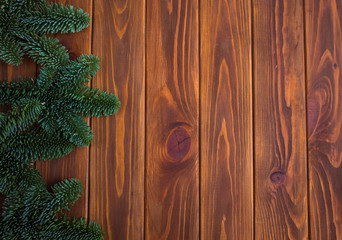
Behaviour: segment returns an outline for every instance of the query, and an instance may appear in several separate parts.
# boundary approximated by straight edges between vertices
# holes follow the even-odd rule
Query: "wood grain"
[[[199,180],[198,117],[199,96],[198,25],[198,0],[179,0],[159,1],[147,0],[147,33],[146,52],[147,56],[146,125],[146,190],[145,235],[146,239],[199,239]]]
[[[102,63],[102,67],[95,78],[93,86],[112,93],[118,96],[121,102],[121,107],[116,115],[92,120],[92,126],[94,134],[94,140],[91,146],[90,163],[90,218],[102,225],[106,234],[106,239],[143,239],[144,233],[144,169],[145,127],[145,1],[119,1],[95,0],[94,9],[93,54],[99,57]]]
[[[310,226],[312,239],[342,239],[342,144],[342,136],[341,132],[342,118],[342,78],[340,72],[342,64],[342,1],[320,1],[317,0],[313,1],[305,1],[306,38],[307,54],[307,98],[308,132],[309,168],[310,206]]]
[[[254,77],[254,91],[255,173],[255,239],[308,239],[307,192],[306,129],[305,100],[305,83],[303,13],[303,2],[299,0],[269,1],[253,1],[253,9]]]
[[[30,77],[35,78],[36,76],[36,65],[32,60],[25,56],[22,64],[18,66],[13,66],[6,63],[0,60],[0,70],[1,68],[0,75],[0,80],[3,81],[11,81],[15,78],[21,77]]]
[[[201,100],[201,196],[201,239],[253,239],[253,164],[252,97],[251,14],[250,0],[241,1],[237,0],[232,1],[220,0],[218,1],[201,1],[200,25],[201,49],[201,90],[200,94]]]
[[[84,191],[81,198],[71,208],[69,215],[73,216],[86,217],[88,216],[88,193],[89,163],[89,148],[85,147],[83,148],[77,148],[70,154],[60,159],[55,159],[51,161],[39,162],[36,163],[36,167],[43,175],[48,185],[50,186],[66,178],[77,178],[82,182]],[[71,34],[59,34],[55,37],[59,38],[61,44],[68,48],[70,59],[75,59],[82,54],[91,54],[91,40],[92,26],[90,26],[79,33]],[[92,0],[59,0],[56,2],[72,5],[78,8],[81,8],[91,16],[92,14]],[[89,119],[86,120],[89,124]]]

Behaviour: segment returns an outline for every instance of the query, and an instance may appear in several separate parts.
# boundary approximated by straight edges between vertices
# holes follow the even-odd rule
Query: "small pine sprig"
[[[6,33],[2,33],[2,31],[0,31],[0,55],[2,60],[8,63],[10,63],[14,65],[19,65],[22,61],[23,56],[24,54],[22,50],[21,52],[21,47],[20,43],[15,41],[13,37]]]
[[[0,193],[4,194],[8,194],[14,191],[25,191],[29,187],[33,185],[38,186],[42,186],[43,182],[42,181],[42,177],[39,172],[35,169],[33,165],[24,162],[20,159],[13,158],[9,157],[0,156]]]
[[[68,64],[61,68],[54,68],[46,66],[42,68],[38,77],[36,80],[30,79],[29,81],[21,80],[17,81],[0,83],[0,102],[12,106],[20,105],[23,100],[28,101],[37,101],[43,105],[42,113],[38,121],[43,131],[55,136],[61,136],[65,139],[64,144],[69,142],[79,147],[88,146],[93,138],[93,135],[89,126],[82,117],[89,117],[94,116],[98,117],[111,115],[116,113],[120,106],[120,102],[114,94],[103,92],[99,90],[85,85],[96,73],[99,68],[99,60],[94,56],[83,55],[74,61],[68,61]],[[28,138],[21,138],[19,142],[25,142],[20,146],[28,146]],[[62,150],[56,152],[68,152],[68,150]],[[32,141],[37,139],[32,136]],[[41,159],[47,159],[46,155]],[[61,143],[62,139],[56,142]],[[67,145],[65,149],[70,149]],[[36,157],[31,154],[36,160]]]
[[[62,157],[70,153],[75,148],[74,144],[64,138],[63,136],[49,133],[41,129],[34,129],[21,134],[20,134],[10,139],[5,150],[3,152],[4,157],[9,157],[19,159],[24,162],[32,162],[49,160]]]
[[[21,107],[16,106],[13,110],[6,114],[0,112],[0,129],[2,130],[0,133],[0,155],[2,151],[7,145],[9,137],[13,137],[17,132],[21,132],[30,127],[33,123],[37,121],[42,111],[43,106],[40,102],[36,101],[29,101]]]
[[[59,40],[55,38],[43,36],[34,35],[30,33],[25,36],[28,41],[21,44],[22,48],[21,50],[29,56],[38,64],[48,67],[58,67],[63,66],[69,62],[69,56],[65,47],[59,44],[58,45]]]
[[[68,219],[63,219],[58,221],[60,221],[57,225],[57,227],[53,226],[51,230],[48,228],[44,230],[44,235],[41,236],[41,239],[46,239],[46,240],[50,239],[71,240],[82,240],[86,239],[93,240],[97,240],[104,239],[104,233],[99,225],[91,221],[87,224],[84,218],[77,219],[77,218],[72,219]]]
[[[59,32],[62,33],[70,33],[78,32],[87,27],[90,23],[90,19],[87,14],[84,13],[82,9],[76,9],[72,6],[63,6],[63,4],[54,3],[50,3],[41,8],[37,11],[29,11],[25,18],[21,18],[19,24],[25,28],[38,34],[54,34]]]
[[[98,240],[103,239],[104,235],[100,226],[91,222],[88,225],[84,219],[71,219],[66,216],[62,210],[68,209],[80,196],[82,189],[81,183],[75,179],[68,179],[56,184],[52,188],[52,192],[48,191],[45,185],[33,185],[24,191],[13,191],[6,196],[0,223],[0,233],[3,239],[58,239],[63,240],[67,239],[82,240],[80,239]]]
[[[46,65],[62,65],[67,63],[68,54],[65,48],[58,44],[58,40],[45,36],[46,34],[59,33],[72,33],[80,31],[90,25],[90,19],[89,15],[81,10],[68,5],[64,6],[63,4],[53,3],[49,3],[44,0],[2,0],[0,3],[0,59],[12,65],[18,65],[22,63],[23,54],[27,54],[39,64]]]

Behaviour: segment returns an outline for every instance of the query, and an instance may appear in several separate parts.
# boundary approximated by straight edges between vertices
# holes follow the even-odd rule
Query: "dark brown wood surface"
[[[20,77],[21,78],[26,77],[30,77],[35,78],[36,76],[36,65],[32,60],[25,56],[22,64],[18,66],[13,66],[1,61],[0,64],[0,71],[1,69],[0,75],[0,79],[1,81],[5,81],[7,80],[9,82],[16,78]]]
[[[89,149],[85,147],[83,148],[77,148],[69,155],[60,159],[55,159],[51,161],[39,162],[36,163],[36,167],[43,175],[48,185],[50,186],[66,178],[76,178],[82,181],[83,187],[83,194],[76,204],[71,207],[70,216],[79,216],[88,217],[88,205],[89,163]],[[61,44],[65,46],[68,50],[70,58],[74,60],[82,54],[91,54],[91,43],[92,25],[79,33],[71,34],[59,34],[56,36],[60,41]],[[62,1],[56,1],[60,3],[72,5],[76,7],[81,8],[91,16],[92,16],[92,0],[64,0]]]
[[[253,1],[253,8],[253,48],[254,98],[254,150],[255,154],[254,163],[255,169],[254,173],[255,197],[255,239],[308,239],[307,196],[306,126],[305,97],[304,35],[303,10],[303,2],[299,0],[285,0],[283,1]]]
[[[201,140],[200,145],[201,157],[201,239],[253,239],[253,167],[252,97],[251,12],[250,1],[242,1],[238,0],[230,1],[219,0],[217,1],[201,1],[200,11],[201,67],[201,90],[200,94],[201,100],[200,110],[201,114]]]
[[[310,205],[310,226],[312,239],[342,239],[342,136],[341,132],[342,118],[342,80],[340,70],[342,66],[342,1],[318,1],[305,1],[307,61],[307,103],[308,125],[308,134]]]
[[[144,235],[144,184],[145,112],[145,6],[144,0],[134,1],[119,1],[95,0],[94,9],[93,54],[101,58],[102,66],[94,80],[93,86],[112,93],[118,96],[121,102],[121,106],[116,116],[92,119],[92,127],[94,134],[94,140],[90,148],[90,197],[89,214],[90,218],[102,225],[106,234],[106,239],[142,239]]]
[[[147,70],[146,87],[146,155],[145,223],[146,239],[198,239],[199,235],[199,173],[198,125],[199,117],[198,111],[199,103],[199,52],[198,43],[199,39],[198,18],[198,0],[172,1],[159,1],[147,0],[146,57]]]
[[[62,2],[82,8],[92,16],[92,25],[80,33],[57,36],[69,50],[72,60],[84,53],[92,53],[100,58],[102,66],[92,83],[94,87],[116,94],[121,99],[121,108],[115,116],[90,119],[95,138],[89,148],[77,149],[65,158],[36,164],[50,185],[65,178],[74,177],[83,181],[85,193],[72,209],[71,215],[88,217],[101,225],[106,233],[106,239],[283,239],[342,239],[342,133],[342,82],[340,70],[342,63],[342,0],[286,0],[282,1],[218,0],[167,0],[163,1],[143,0],[63,0]],[[36,65],[28,59],[19,68],[0,63],[1,80],[9,80],[17,76],[36,76]]]

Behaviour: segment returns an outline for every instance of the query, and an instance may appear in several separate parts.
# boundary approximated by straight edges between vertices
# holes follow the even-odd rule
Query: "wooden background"
[[[94,54],[102,60],[102,67],[91,84],[119,96],[123,106],[115,116],[89,119],[95,137],[90,147],[78,149],[65,158],[37,164],[49,184],[71,177],[80,178],[84,185],[84,195],[71,210],[71,215],[84,216],[101,224],[106,232],[106,239],[322,239],[342,239],[342,79],[340,71],[342,67],[342,0],[158,0],[65,0],[61,2],[82,8],[92,16],[92,25],[81,33],[57,36],[75,58],[82,53]],[[33,62],[27,61],[17,69],[1,63],[1,77],[6,80],[16,76],[37,74]]]

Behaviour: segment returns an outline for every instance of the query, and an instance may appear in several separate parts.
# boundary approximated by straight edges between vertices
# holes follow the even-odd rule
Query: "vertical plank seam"
[[[144,191],[143,189],[144,195],[144,199],[143,208],[144,206],[143,213],[143,229],[142,238],[146,240],[146,215],[147,217],[146,210],[147,205],[146,207],[147,199],[146,201],[147,195],[146,196],[147,188],[147,113],[147,62],[147,12],[147,4],[148,0],[145,0],[145,17],[144,22],[145,26],[144,33],[145,37],[144,56],[145,64],[144,68],[145,72],[144,73],[145,77],[144,82],[145,80],[145,87],[144,91],[145,93],[144,102],[145,100],[144,107],[144,172],[144,177],[143,175],[144,181]]]
[[[307,178],[307,217],[307,223],[308,239],[311,239],[311,234],[310,213],[310,185],[309,156],[309,151],[308,130],[308,110],[307,105],[308,107],[307,100],[308,85],[307,78],[307,55],[306,34],[306,13],[305,15],[306,2],[307,1],[303,0],[302,5],[303,3],[303,30],[304,60],[304,87],[305,91],[304,94],[305,100],[304,98],[305,106],[305,115],[306,135],[306,164],[307,172],[306,170]]]
[[[202,210],[201,212],[202,207],[201,203],[202,185],[202,171],[201,148],[201,121],[202,123],[201,118],[202,117],[201,112],[201,102],[202,104],[201,97],[201,78],[202,80],[201,67],[202,63],[201,58],[201,0],[198,0],[198,72],[199,83],[198,90],[199,88],[198,97],[198,129],[198,162],[199,165],[198,170],[198,199],[199,223],[198,221],[199,227],[198,225],[199,233],[198,232],[199,239],[202,239],[201,229],[202,223]]]
[[[92,146],[91,143],[88,149],[88,167],[87,172],[88,170],[87,187],[88,194],[87,199],[87,203],[86,216],[88,219],[89,221],[90,211],[90,189],[91,191],[90,185],[91,181],[90,180],[90,176],[91,156],[91,150]],[[95,5],[94,0],[91,0],[91,23],[90,28],[91,26],[90,49],[90,53],[93,54],[93,48],[94,40],[93,42],[94,30],[94,13]],[[90,117],[89,120],[89,125],[92,130],[92,117]],[[90,82],[91,87],[95,86],[94,85],[93,81]]]
[[[255,239],[255,118],[254,114],[255,110],[254,107],[255,99],[254,88],[255,90],[254,79],[255,74],[254,71],[254,9],[253,0],[250,0],[250,12],[251,10],[250,22],[251,32],[250,30],[251,38],[251,67],[250,72],[251,70],[251,95],[252,95],[251,99],[252,103],[251,102],[252,118],[252,170],[252,212],[253,216],[252,217],[253,221],[252,228],[252,238]]]
[[[255,77],[254,70],[254,13],[253,0],[250,0],[250,38],[251,44],[250,51],[251,65],[250,69],[251,91],[251,105],[252,133],[252,155],[251,153],[252,160],[252,164],[251,162],[252,168],[252,185],[251,183],[252,189],[252,217],[253,221],[252,226],[252,238],[255,239],[255,195],[256,197],[255,190],[255,117],[254,110],[255,96],[254,91],[255,87],[254,82],[254,75]]]

